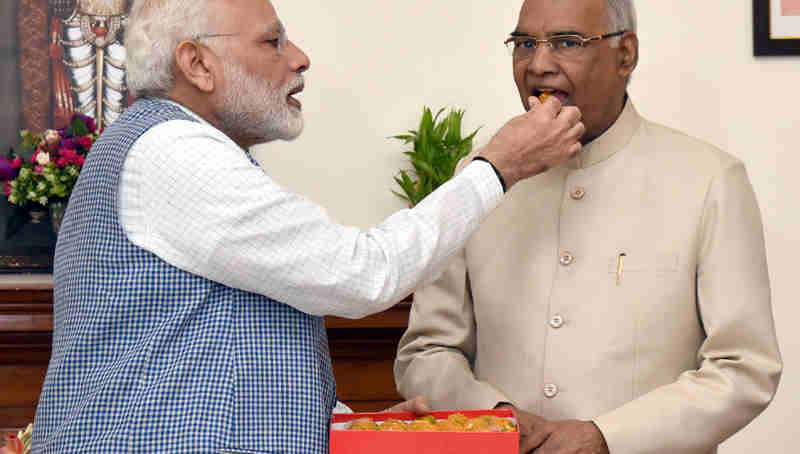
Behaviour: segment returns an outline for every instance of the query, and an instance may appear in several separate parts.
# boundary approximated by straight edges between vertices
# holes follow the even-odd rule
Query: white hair
[[[633,0],[606,0],[607,7],[609,18],[609,32],[615,32],[623,30],[636,33],[637,29],[637,18]],[[611,42],[611,46],[615,47],[619,45],[620,37],[615,37]]]
[[[128,89],[133,97],[156,96],[165,96],[174,83],[174,51],[181,41],[194,38],[209,32],[208,28],[214,0],[134,0],[131,9],[126,27],[124,42],[127,50],[126,77]]]

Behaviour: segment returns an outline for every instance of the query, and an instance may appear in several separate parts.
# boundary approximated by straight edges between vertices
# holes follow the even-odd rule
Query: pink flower
[[[91,138],[83,136],[84,137],[78,137],[77,140],[80,145],[84,150],[89,151],[91,147],[93,142]]]
[[[8,181],[4,181],[3,183],[3,187],[5,192],[6,197],[8,197],[10,194],[12,189],[10,184]]]
[[[23,443],[15,434],[11,433],[7,435],[5,444],[0,450],[0,454],[23,454],[25,448]]]
[[[78,155],[77,160],[77,165],[82,168],[84,164],[85,160],[85,156],[83,155]]]
[[[18,169],[22,166],[23,162],[23,160],[19,157],[15,157],[11,162],[11,166],[16,169]]]
[[[39,153],[41,153],[45,151],[40,148],[37,148],[31,157],[31,161],[30,159],[31,164],[36,164]]]
[[[43,173],[43,166],[39,165],[38,165],[34,167],[34,173],[38,175],[42,175]]]
[[[62,148],[59,152],[61,156],[64,160],[64,165],[73,164],[78,164],[79,156],[75,150],[70,149]]]
[[[68,163],[67,159],[63,157],[59,157],[55,162],[58,167],[61,168],[65,167]]]

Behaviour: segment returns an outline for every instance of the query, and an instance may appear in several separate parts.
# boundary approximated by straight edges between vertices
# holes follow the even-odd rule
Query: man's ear
[[[188,84],[203,92],[209,93],[214,91],[215,87],[215,71],[217,60],[216,56],[198,43],[186,40],[180,43],[175,50],[176,74],[179,78],[183,78]]]
[[[638,63],[638,51],[639,47],[638,36],[632,32],[626,32],[620,39],[619,45],[617,49],[618,63],[618,72],[619,76],[626,79],[630,77]]]

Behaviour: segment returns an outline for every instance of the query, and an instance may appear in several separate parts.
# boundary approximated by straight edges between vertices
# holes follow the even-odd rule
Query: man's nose
[[[290,63],[291,67],[294,72],[301,73],[307,71],[310,67],[311,62],[308,56],[297,46],[289,39],[287,52],[290,59]]]
[[[544,75],[558,72],[558,66],[551,46],[546,43],[540,43],[535,49],[529,61],[528,70],[536,75]]]

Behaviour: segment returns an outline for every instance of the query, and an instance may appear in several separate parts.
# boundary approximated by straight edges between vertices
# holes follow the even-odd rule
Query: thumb
[[[528,99],[529,111],[542,104],[540,100],[535,96],[530,96]]]

